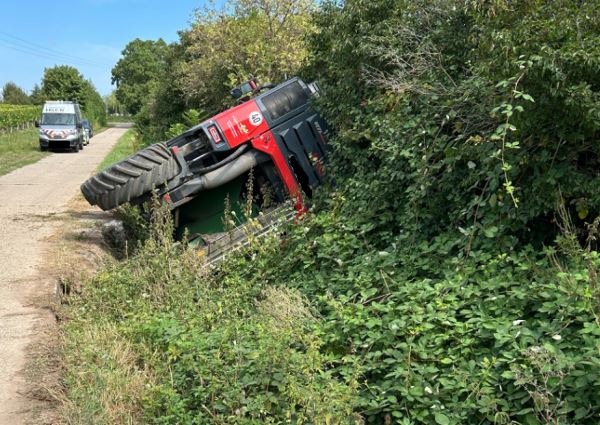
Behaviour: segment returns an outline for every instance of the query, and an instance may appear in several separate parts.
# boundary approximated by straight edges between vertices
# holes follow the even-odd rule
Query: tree
[[[195,22],[190,29],[180,32],[180,42],[167,45],[163,40],[153,41],[136,39],[130,42],[122,52],[123,56],[112,70],[112,81],[117,85],[116,98],[130,113],[136,115],[136,125],[146,143],[162,138],[172,124],[185,121],[182,116],[190,107],[209,115],[232,105],[233,101],[229,94],[231,88],[253,76],[262,82],[280,82],[287,76],[295,75],[301,71],[307,57],[305,41],[306,34],[312,32],[311,15],[314,4],[313,0],[230,0],[222,9],[209,8],[196,13]]]
[[[77,102],[83,106],[85,103],[86,81],[76,68],[64,65],[45,69],[41,88],[42,95],[45,100],[65,100]]]
[[[31,92],[30,98],[31,98],[32,103],[36,105],[40,105],[44,103],[43,94],[41,88],[39,84],[35,84]]]
[[[305,41],[306,34],[312,31],[310,12],[314,4],[311,0],[238,0],[231,2],[220,10],[205,10],[196,14],[196,20],[191,29],[181,34],[181,41],[189,58],[183,65],[181,75],[182,86],[187,100],[211,111],[228,105],[229,93],[231,87],[253,76],[264,82],[279,82],[287,76],[298,73],[307,56]]]
[[[162,39],[156,41],[136,39],[127,44],[122,53],[122,57],[112,70],[112,83],[117,85],[115,93],[117,100],[133,115],[137,114],[147,102],[156,87],[158,78],[164,67],[168,46]]]
[[[40,100],[64,100],[73,101],[79,103],[84,113],[90,119],[97,124],[104,124],[106,119],[105,106],[102,98],[93,85],[91,81],[85,79],[77,69],[69,66],[64,65],[45,69],[40,92]]]
[[[2,99],[3,103],[10,104],[19,105],[21,104],[26,105],[32,103],[30,97],[18,86],[13,82],[7,82],[4,86],[2,90]]]
[[[136,116],[136,126],[144,143],[151,143],[166,137],[166,132],[174,123],[182,122],[184,114],[188,108],[196,106],[189,103],[181,84],[181,72],[185,58],[185,48],[182,44],[174,43],[169,45],[165,57],[165,65],[161,73],[157,76],[155,89],[147,102]]]
[[[104,96],[104,102],[106,105],[107,113],[112,115],[116,114],[121,115],[125,112],[124,108],[121,104],[116,97],[115,90],[108,95]]]
[[[84,99],[83,109],[86,116],[97,124],[104,125],[106,124],[106,106],[102,97],[98,92],[91,81],[90,79],[85,81],[84,95],[85,101]]]

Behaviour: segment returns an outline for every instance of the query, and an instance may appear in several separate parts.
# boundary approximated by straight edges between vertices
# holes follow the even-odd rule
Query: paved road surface
[[[0,425],[19,425],[26,422],[33,404],[26,396],[27,386],[22,372],[26,361],[26,347],[36,342],[36,330],[54,319],[49,312],[35,307],[30,300],[44,291],[50,291],[39,271],[44,247],[43,241],[55,231],[53,221],[47,219],[49,215],[64,212],[67,204],[79,191],[80,184],[90,176],[118,139],[127,130],[124,128],[111,128],[95,136],[84,150],[77,153],[54,153],[36,163],[14,171],[0,178]]]

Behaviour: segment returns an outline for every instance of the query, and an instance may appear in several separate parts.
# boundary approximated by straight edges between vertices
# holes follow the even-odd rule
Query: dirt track
[[[56,320],[48,309],[39,308],[33,300],[37,297],[52,294],[55,282],[53,276],[43,275],[42,268],[43,254],[48,251],[49,237],[54,233],[56,224],[50,217],[65,212],[68,202],[79,192],[79,186],[96,168],[117,140],[126,130],[122,128],[113,128],[95,136],[84,150],[78,153],[55,153],[36,163],[14,171],[0,178],[0,425],[20,425],[27,421],[36,405],[30,396],[30,386],[23,372],[26,365],[28,347],[34,346],[41,338],[40,333]]]

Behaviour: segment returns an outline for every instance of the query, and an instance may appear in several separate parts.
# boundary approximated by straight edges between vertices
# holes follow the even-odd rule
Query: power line
[[[4,31],[0,31],[0,36],[3,36],[5,41],[19,47],[24,47],[33,51],[43,53],[48,55],[60,57],[75,61],[87,63],[102,66],[107,65],[96,61],[62,52],[36,43],[31,42],[22,38],[15,36]],[[8,37],[16,41],[11,41],[6,39]]]
[[[2,45],[6,48],[41,58],[48,59],[58,60],[73,64],[105,68],[108,64],[60,52],[60,51],[46,47],[36,43],[30,42],[19,37],[0,31],[0,45]]]
[[[72,64],[83,65],[87,66],[100,67],[104,68],[107,65],[102,65],[98,63],[94,63],[86,61],[75,60],[67,57],[46,53],[47,52],[32,49],[17,44],[11,43],[4,39],[0,39],[0,43],[2,43],[2,46],[6,48],[33,56],[60,61]]]
[[[48,55],[41,52],[37,52],[24,49],[24,48],[6,43],[4,40],[0,39],[0,46],[9,49],[16,51],[34,56],[45,59],[49,59],[56,60],[57,58],[53,56]]]

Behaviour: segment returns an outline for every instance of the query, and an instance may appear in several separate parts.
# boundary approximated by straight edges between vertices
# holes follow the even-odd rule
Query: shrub
[[[149,377],[140,395],[122,394],[123,400],[133,397],[145,414],[136,421],[159,424],[174,423],[277,423],[286,422],[323,424],[352,422],[356,419],[352,409],[355,393],[352,381],[341,382],[328,371],[329,358],[320,352],[321,338],[315,331],[319,322],[305,300],[295,291],[237,277],[235,270],[249,267],[250,261],[241,253],[239,259],[232,259],[214,274],[202,267],[202,257],[184,245],[173,245],[170,213],[163,209],[154,215],[150,235],[134,257],[109,266],[84,286],[83,295],[73,301],[73,311],[78,313],[76,322],[69,325],[70,338],[79,338],[78,328],[83,327],[92,335],[108,326],[117,328],[122,341],[130,346],[135,354],[136,375],[142,373]],[[80,353],[71,353],[68,380],[73,391],[81,387],[79,374],[104,375],[113,363],[81,362],[88,349],[84,347]],[[71,400],[81,409],[79,416],[86,417],[85,411],[93,402],[72,394]],[[102,339],[98,342],[104,346],[100,351],[110,350],[113,343]],[[93,337],[80,342],[92,345]],[[88,390],[86,394],[93,396],[94,391]]]
[[[571,252],[548,249],[546,253],[537,253],[530,248],[510,253],[475,252],[469,259],[446,255],[442,239],[413,249],[397,245],[382,251],[372,250],[364,241],[362,231],[344,217],[332,218],[332,213],[323,213],[291,233],[284,252],[259,268],[247,271],[247,279],[254,274],[269,281],[285,281],[314,301],[323,317],[319,332],[323,340],[322,352],[332,360],[331,373],[335,376],[353,378],[358,370],[360,377],[360,396],[355,408],[368,423],[455,424],[471,423],[584,424],[598,416],[600,408],[595,397],[600,370],[598,313],[600,309],[597,275],[600,259],[596,252],[577,249]],[[578,243],[572,234],[568,239],[576,242],[560,245],[573,247]]]

